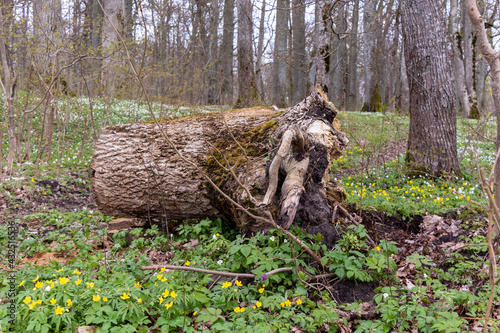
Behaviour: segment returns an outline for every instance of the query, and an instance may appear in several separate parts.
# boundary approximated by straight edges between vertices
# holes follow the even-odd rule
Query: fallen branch
[[[258,276],[256,274],[248,273],[236,273],[211,270],[185,266],[163,265],[152,265],[148,266],[141,266],[140,269],[143,270],[151,270],[163,268],[170,270],[175,270],[192,271],[206,274],[233,277],[250,278],[254,278]],[[293,271],[293,267],[284,267],[272,270],[264,274],[264,275],[268,276],[282,272]]]

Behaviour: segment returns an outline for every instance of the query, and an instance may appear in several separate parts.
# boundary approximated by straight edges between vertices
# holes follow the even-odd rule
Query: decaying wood
[[[330,221],[334,205],[343,200],[344,192],[341,186],[330,179],[329,168],[332,160],[340,157],[348,142],[336,118],[337,110],[320,89],[316,88],[307,98],[290,109],[280,112],[270,108],[256,108],[236,110],[220,113],[203,114],[171,120],[164,120],[159,123],[183,157],[182,159],[166,141],[155,123],[137,123],[109,126],[104,129],[97,142],[92,164],[92,188],[97,205],[104,214],[123,217],[165,217],[169,219],[204,218],[222,217],[234,221],[242,230],[255,231],[270,227],[262,221],[253,218],[223,197],[191,163],[186,163],[186,159],[196,163],[225,194],[256,216],[263,216],[263,210],[271,211],[280,226],[286,229],[296,220],[313,226]]]

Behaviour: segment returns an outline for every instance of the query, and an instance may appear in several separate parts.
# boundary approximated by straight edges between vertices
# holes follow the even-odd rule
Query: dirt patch
[[[371,302],[375,294],[375,289],[380,285],[376,282],[357,282],[349,280],[341,280],[333,286],[335,289],[333,293],[337,302],[342,303],[351,303],[360,300],[364,302]]]

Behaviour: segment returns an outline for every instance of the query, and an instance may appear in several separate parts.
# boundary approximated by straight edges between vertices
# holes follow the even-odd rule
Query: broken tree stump
[[[279,225],[287,229],[296,220],[312,226],[330,222],[334,205],[343,201],[344,191],[341,186],[330,179],[329,168],[332,160],[340,157],[348,143],[336,117],[338,111],[325,95],[320,88],[316,88],[307,98],[293,107],[282,112],[267,108],[253,108],[190,116],[182,118],[160,121],[161,131],[156,123],[150,122],[108,126],[102,132],[97,142],[91,166],[93,195],[99,208],[104,214],[120,217],[165,217],[169,219],[212,218],[220,217],[234,221],[243,231],[257,231],[270,226],[253,219],[222,196],[207,180],[206,175],[233,200],[254,214],[262,216],[262,209],[270,210]],[[177,148],[168,143],[165,134]]]

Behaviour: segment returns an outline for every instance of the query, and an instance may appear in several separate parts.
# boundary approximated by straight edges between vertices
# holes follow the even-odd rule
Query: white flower
[[[45,291],[49,292],[51,290],[50,286],[47,286],[45,289]]]
[[[424,273],[424,279],[428,279],[426,278],[428,277],[426,273]]]
[[[287,243],[288,242],[286,238],[284,241],[284,243]]]
[[[273,236],[271,236],[270,239],[271,241],[275,241],[275,237]]]
[[[217,236],[214,234],[212,238],[215,240],[217,239]]]
[[[224,260],[218,260],[217,263],[218,265],[222,265],[223,261]]]
[[[385,300],[389,295],[386,293],[383,294],[383,299]]]

